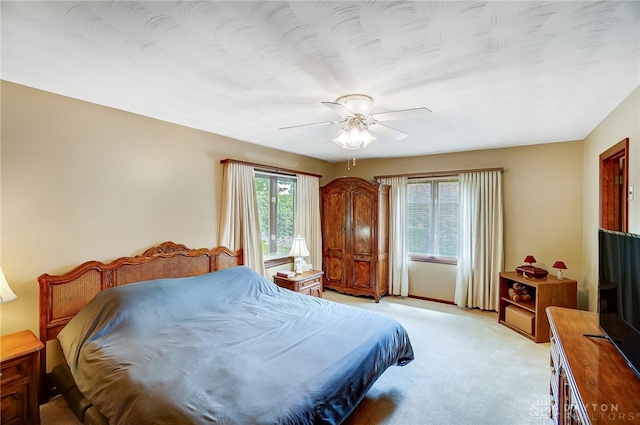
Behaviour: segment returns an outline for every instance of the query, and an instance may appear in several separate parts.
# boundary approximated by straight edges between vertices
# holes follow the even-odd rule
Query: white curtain
[[[258,211],[253,167],[248,165],[230,162],[226,162],[224,166],[220,221],[219,226],[219,245],[235,250],[243,248],[243,264],[264,276],[265,275],[260,233]]]
[[[460,307],[479,308],[485,310],[497,310],[499,291],[499,273],[503,267],[503,216],[502,193],[502,176],[500,171],[462,173],[459,177],[459,240],[455,302]]]
[[[322,240],[320,210],[320,197],[319,178],[303,174],[297,174],[297,187],[296,206],[295,229],[295,236],[300,235],[304,238],[311,256],[305,260],[311,264],[314,270],[322,270]]]
[[[408,261],[405,240],[405,222],[407,207],[407,177],[391,177],[385,179],[385,183],[390,185],[389,232],[389,291],[391,295],[408,296],[409,292],[408,267]]]

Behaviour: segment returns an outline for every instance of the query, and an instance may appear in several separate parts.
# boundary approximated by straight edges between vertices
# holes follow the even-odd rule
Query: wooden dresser
[[[40,374],[39,352],[44,347],[40,340],[29,330],[26,330],[0,337],[0,358],[1,366],[0,389],[0,424],[5,425],[32,425],[40,423],[38,397]]]
[[[636,424],[640,423],[640,381],[611,342],[606,339],[585,335],[602,335],[599,325],[597,313],[558,307],[549,307],[545,310],[549,320],[551,332],[551,350],[550,357],[551,379],[550,383],[551,403],[551,414],[554,424],[563,425],[581,425]]]
[[[322,187],[322,221],[324,286],[347,294],[372,296],[377,303],[380,297],[387,293],[388,285],[388,257],[389,235],[388,231],[389,211],[389,186],[380,184],[359,178],[338,178]]]
[[[281,287],[297,292],[316,297],[322,298],[323,287],[322,280],[323,271],[312,270],[304,272],[302,275],[298,275],[291,277],[287,277],[275,275],[273,277],[274,283]]]

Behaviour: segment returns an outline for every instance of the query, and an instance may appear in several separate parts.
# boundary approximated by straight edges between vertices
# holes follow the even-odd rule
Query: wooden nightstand
[[[0,388],[1,425],[32,425],[40,423],[39,412],[38,392],[40,376],[39,352],[43,347],[42,343],[29,329],[0,337],[0,361],[1,365]]]
[[[316,297],[322,298],[323,286],[322,276],[324,272],[316,270],[312,270],[290,278],[274,275],[273,277],[274,281],[278,286],[297,292]]]

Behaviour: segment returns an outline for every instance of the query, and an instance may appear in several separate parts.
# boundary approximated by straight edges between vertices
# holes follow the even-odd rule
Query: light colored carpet
[[[353,297],[326,290],[324,295],[326,299],[363,308],[393,317],[407,329],[417,358],[405,367],[390,367],[378,380],[344,425],[444,425],[549,425],[549,344],[537,344],[499,324],[496,313],[469,309],[433,302],[396,297],[383,297],[378,305],[369,298]],[[80,425],[72,414],[59,396],[41,407],[41,425]]]
[[[393,317],[407,329],[415,352],[415,360],[406,366],[389,368],[376,382],[362,402],[344,423],[345,425],[366,424],[404,425],[408,424],[431,425],[549,425],[549,354],[550,344],[537,344],[499,324],[496,313],[426,301],[396,297],[384,297],[378,305],[365,298],[350,297],[327,290],[325,298],[363,308]]]

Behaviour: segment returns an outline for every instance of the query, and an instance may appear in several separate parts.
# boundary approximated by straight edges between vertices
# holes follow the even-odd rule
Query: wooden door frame
[[[628,228],[628,174],[629,152],[629,138],[625,138],[604,152],[599,156],[600,212],[600,227],[605,229],[626,232]],[[614,178],[619,175],[622,179],[622,182],[617,183]],[[620,165],[621,159],[624,163]]]

